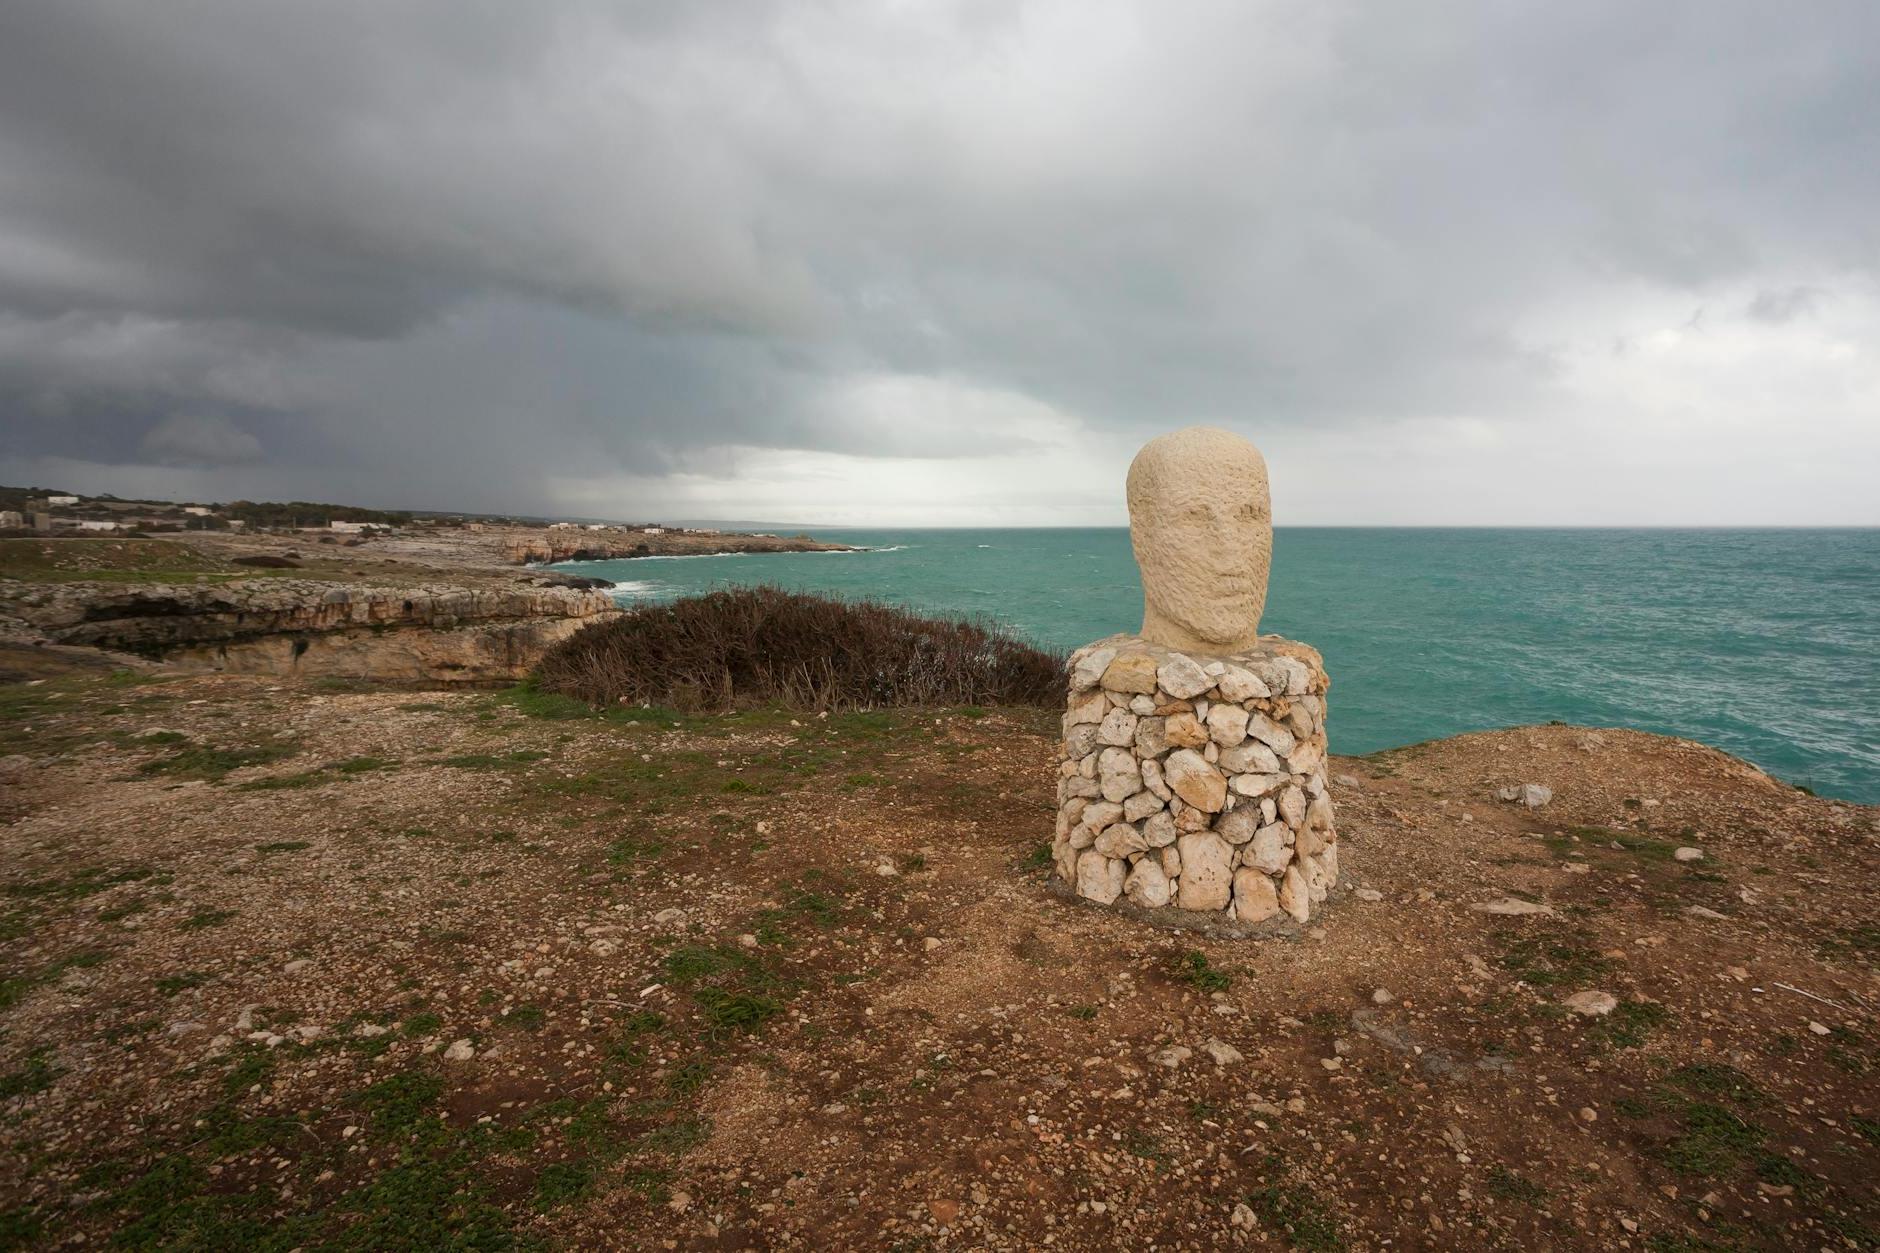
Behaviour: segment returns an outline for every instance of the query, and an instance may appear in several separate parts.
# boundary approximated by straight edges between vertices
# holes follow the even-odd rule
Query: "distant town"
[[[63,534],[91,533],[149,535],[190,531],[324,532],[352,536],[387,534],[414,528],[479,531],[492,528],[543,527],[552,531],[629,532],[650,536],[722,534],[718,529],[635,523],[555,521],[510,516],[377,510],[318,502],[265,502],[189,503],[122,499],[112,495],[87,496],[44,489],[0,487],[0,533]],[[746,533],[758,538],[776,538],[770,533]]]

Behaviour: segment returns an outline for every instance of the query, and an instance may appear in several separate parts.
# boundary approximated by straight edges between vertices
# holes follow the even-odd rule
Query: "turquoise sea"
[[[1822,795],[1880,804],[1880,530],[1697,530],[1279,528],[1264,629],[1320,647],[1332,677],[1332,749],[1353,755],[1470,730],[1556,720],[1674,734],[1716,745]],[[894,601],[922,611],[988,616],[1040,644],[1063,650],[1140,623],[1140,588],[1125,529],[818,530],[820,538],[868,546],[866,552],[667,558],[565,564],[562,569],[614,579],[623,604],[662,600],[726,585],[760,583]]]

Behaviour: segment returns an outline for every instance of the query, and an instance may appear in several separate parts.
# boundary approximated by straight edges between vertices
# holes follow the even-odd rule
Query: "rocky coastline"
[[[548,647],[619,612],[605,581],[533,568],[559,561],[753,552],[855,551],[808,537],[685,529],[477,525],[407,528],[385,533],[199,531],[131,538],[26,537],[0,540],[0,637],[16,643],[93,648],[188,669],[409,683],[492,684],[519,681]]]

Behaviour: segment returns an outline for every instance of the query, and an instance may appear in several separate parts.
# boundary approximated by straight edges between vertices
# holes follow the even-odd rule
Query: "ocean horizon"
[[[1880,528],[1354,527],[1276,527],[1272,578],[1262,628],[1317,646],[1331,675],[1332,751],[1357,755],[1470,731],[1553,721],[1654,731],[1715,745],[1819,795],[1880,803]],[[815,534],[861,546],[857,553],[743,554],[562,563],[560,568],[613,579],[622,605],[663,601],[726,586],[759,584],[888,601],[922,612],[988,618],[1041,647],[1063,650],[1140,624],[1141,592],[1125,526],[1099,528],[812,528]]]

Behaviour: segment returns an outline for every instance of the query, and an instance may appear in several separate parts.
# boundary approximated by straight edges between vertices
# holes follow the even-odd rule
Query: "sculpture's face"
[[[1231,653],[1253,644],[1263,608],[1271,553],[1271,513],[1264,459],[1249,442],[1223,431],[1192,427],[1150,442],[1132,465],[1128,482],[1132,541],[1145,592],[1145,636],[1176,647]]]

